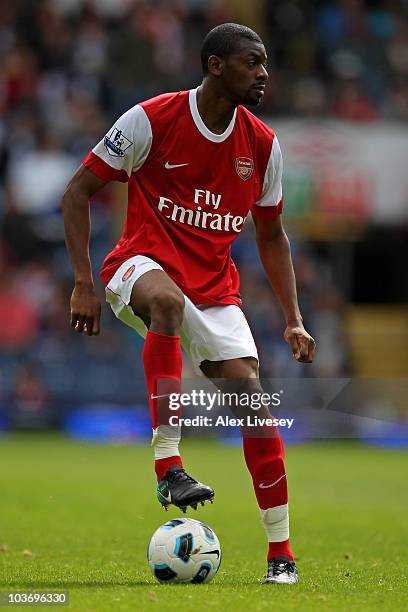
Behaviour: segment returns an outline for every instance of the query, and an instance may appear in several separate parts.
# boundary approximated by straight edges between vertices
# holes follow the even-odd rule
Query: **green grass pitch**
[[[213,582],[207,585],[159,585],[151,575],[146,560],[146,547],[152,532],[164,521],[181,515],[174,509],[165,514],[155,499],[151,451],[148,446],[99,446],[82,444],[59,437],[39,435],[8,435],[0,440],[0,590],[69,590],[70,596],[69,611],[206,610],[297,610],[302,611],[328,610],[407,610],[407,560],[408,525],[407,516],[408,494],[406,483],[408,456],[406,452],[381,450],[350,443],[325,443],[287,448],[287,465],[289,476],[292,541],[302,581],[295,587],[263,585],[258,581],[264,573],[266,545],[250,480],[244,465],[240,447],[224,446],[215,442],[185,441],[183,450],[186,466],[194,476],[215,486],[216,502],[188,515],[199,518],[213,527],[221,541],[223,556],[221,568]]]

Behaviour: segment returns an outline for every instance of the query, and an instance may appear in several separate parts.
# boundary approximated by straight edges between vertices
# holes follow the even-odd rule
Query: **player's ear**
[[[216,76],[221,76],[223,71],[224,61],[219,57],[215,55],[211,55],[208,59],[208,73],[213,75]]]

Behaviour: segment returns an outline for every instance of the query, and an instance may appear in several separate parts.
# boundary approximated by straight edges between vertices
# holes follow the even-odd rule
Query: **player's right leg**
[[[143,320],[148,329],[143,352],[143,358],[153,429],[153,444],[155,455],[155,469],[158,483],[157,490],[158,501],[167,509],[168,504],[174,504],[184,511],[188,505],[196,509],[198,503],[204,504],[207,499],[211,501],[215,494],[212,488],[195,480],[184,471],[178,447],[180,439],[180,427],[169,425],[169,406],[169,394],[174,393],[181,394],[182,358],[180,342],[180,331],[184,314],[184,295],[163,270],[153,269],[142,275],[133,285],[130,300],[130,305],[134,313]]]

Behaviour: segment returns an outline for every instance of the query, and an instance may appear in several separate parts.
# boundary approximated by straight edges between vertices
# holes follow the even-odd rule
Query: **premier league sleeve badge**
[[[123,157],[126,151],[131,147],[133,143],[123,134],[122,130],[114,127],[110,133],[104,137],[104,145],[110,155],[116,157]]]

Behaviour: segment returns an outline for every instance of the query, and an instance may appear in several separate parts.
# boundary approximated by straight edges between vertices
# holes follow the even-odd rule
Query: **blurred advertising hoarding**
[[[395,224],[408,223],[408,125],[391,122],[349,123],[332,120],[320,121],[287,119],[267,121],[273,128],[279,139],[284,159],[284,175],[283,184],[286,219],[295,221],[313,234],[338,233],[340,238],[347,227],[371,224]]]

